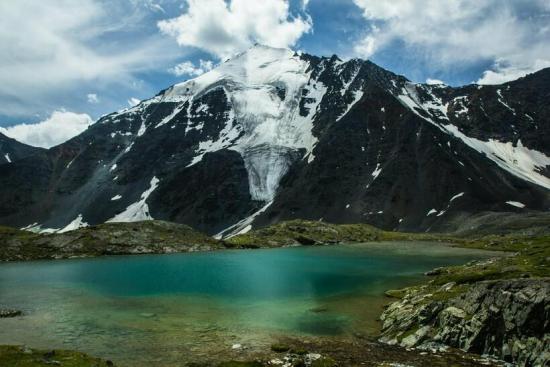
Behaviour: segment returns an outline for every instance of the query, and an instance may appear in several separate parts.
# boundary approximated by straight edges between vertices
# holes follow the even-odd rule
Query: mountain
[[[43,153],[32,155],[0,167],[0,224],[44,230],[68,230],[92,224],[156,219],[183,223],[210,234],[224,236],[295,218],[342,223],[369,223],[388,230],[436,231],[457,229],[472,213],[547,211],[550,203],[550,68],[499,86],[470,85],[457,88],[441,85],[415,84],[368,61],[353,59],[345,62],[334,56],[327,58],[257,45],[198,77],[171,87],[129,109],[103,116],[82,134]]]
[[[10,163],[16,161],[20,159],[37,153],[44,150],[42,148],[38,148],[27,145],[19,142],[0,133],[0,164]]]

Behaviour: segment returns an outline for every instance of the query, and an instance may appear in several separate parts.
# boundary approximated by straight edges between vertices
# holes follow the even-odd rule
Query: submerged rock
[[[431,294],[426,294],[426,288],[420,288],[412,291],[400,300],[390,305],[382,315],[383,327],[381,341],[391,344],[398,344],[405,347],[416,347],[434,342],[478,354],[493,356],[499,359],[516,363],[521,366],[543,366],[550,362],[550,279],[518,279],[478,282],[471,285],[462,293],[447,299],[433,299]]]
[[[144,313],[140,313],[140,316],[146,318],[150,318],[158,316],[154,313],[150,313],[146,312]]]
[[[23,311],[11,309],[0,309],[0,318],[7,318],[21,316]]]

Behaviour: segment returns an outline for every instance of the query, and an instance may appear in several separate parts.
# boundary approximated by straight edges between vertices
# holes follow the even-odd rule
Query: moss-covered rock
[[[377,241],[400,240],[439,240],[446,237],[427,234],[420,234],[384,231],[367,224],[333,224],[324,222],[301,220],[293,220],[280,223],[264,228],[230,238],[225,241],[226,246],[240,248],[263,247],[276,247],[296,245],[315,245],[345,242],[362,242]]]
[[[283,344],[277,343],[279,344],[275,344],[271,345],[271,350],[275,352],[280,353],[288,352],[291,348],[291,347],[285,344]]]
[[[0,307],[0,318],[8,318],[20,316],[22,315],[22,311],[21,310],[7,309],[1,309]]]
[[[383,322],[382,341],[408,347],[417,346],[434,341],[480,354],[486,354],[524,365],[543,365],[550,362],[550,355],[547,351],[550,337],[550,236],[523,232],[471,237],[456,237],[454,242],[463,247],[507,251],[510,255],[482,261],[475,261],[465,265],[441,268],[429,273],[431,280],[425,284],[396,291],[389,291],[385,294],[401,299],[388,306],[381,318]]]

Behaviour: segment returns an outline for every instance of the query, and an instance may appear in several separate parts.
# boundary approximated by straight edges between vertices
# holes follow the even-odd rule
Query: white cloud
[[[375,37],[371,35],[368,35],[363,38],[355,45],[354,50],[357,54],[362,56],[363,57],[367,58],[373,55],[374,54],[377,47],[377,42],[376,37]]]
[[[227,58],[257,42],[263,44],[275,47],[289,47],[294,45],[303,34],[309,32],[312,26],[310,18],[305,19],[299,16],[291,16],[287,0],[266,0],[260,1],[238,0],[231,0],[227,2],[223,0],[187,0],[188,7],[184,13],[176,18],[165,20],[158,23],[159,29],[164,33],[176,38],[178,45],[196,47],[208,52],[222,59]]]
[[[130,88],[137,72],[146,70],[157,69],[173,62],[176,57],[181,57],[181,51],[174,47],[169,47],[170,41],[158,33],[147,35],[141,32],[144,17],[153,13],[142,5],[134,5],[130,2],[114,2],[99,0],[19,0],[15,1],[0,1],[0,98],[0,114],[11,116],[29,116],[51,110],[52,105],[58,106],[68,95],[80,93],[91,85],[97,90],[112,89],[113,85]],[[120,41],[132,37],[132,42]],[[156,23],[152,22],[149,26],[154,28]]]
[[[87,99],[88,103],[95,104],[99,103],[99,99],[97,95],[98,94],[92,93],[88,94],[87,95]]]
[[[199,67],[195,66],[192,62],[188,61],[183,62],[168,70],[172,73],[177,76],[187,75],[192,76],[199,76],[213,68],[213,61],[206,61],[201,59],[199,62]]]
[[[131,108],[132,107],[140,103],[140,100],[136,98],[132,97],[128,100],[128,103]]]
[[[398,42],[405,45],[409,51],[431,63],[433,68],[447,69],[461,64],[465,66],[488,61],[495,63],[493,68],[486,71],[481,81],[500,82],[509,80],[537,70],[550,60],[550,28],[547,23],[550,18],[550,6],[547,0],[504,1],[498,0],[395,0],[389,1],[367,0],[352,0],[362,11],[364,17],[373,28],[367,31],[354,48],[355,54],[364,57],[370,57],[375,53]]]
[[[61,110],[59,111],[54,111],[48,119],[35,124],[21,124],[5,128],[0,127],[0,132],[21,142],[34,146],[48,148],[59,144],[81,133],[93,122],[90,116],[86,114],[79,114]]]
[[[480,79],[475,83],[480,84],[501,84],[513,80],[517,79],[535,71],[545,68],[550,67],[550,60],[542,60],[538,59],[533,62],[530,66],[525,67],[507,66],[503,66],[500,62],[495,63],[493,70],[489,70],[485,71]]]
[[[166,12],[162,6],[156,2],[151,0],[145,0],[143,3],[144,6],[149,9],[155,12],[166,13]]]
[[[437,79],[427,78],[426,80],[426,84],[431,85],[436,85],[447,84],[441,80]]]

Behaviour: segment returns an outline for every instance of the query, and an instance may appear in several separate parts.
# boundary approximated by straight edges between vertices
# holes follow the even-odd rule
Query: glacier
[[[239,152],[243,158],[249,179],[250,193],[253,199],[266,203],[273,200],[280,181],[294,160],[307,156],[310,162],[313,158],[312,151],[317,140],[312,131],[315,112],[326,90],[323,84],[312,79],[308,63],[293,51],[257,45],[197,78],[175,85],[162,96],[163,100],[182,103],[195,100],[215,89],[222,88],[228,98],[231,108],[229,121],[217,140],[208,140],[200,142],[194,158],[188,167],[200,162],[204,154],[222,149],[229,149]],[[311,101],[307,104],[308,114],[303,117],[299,112],[300,101],[304,92]],[[155,127],[166,124],[177,114],[180,104],[171,114]]]

